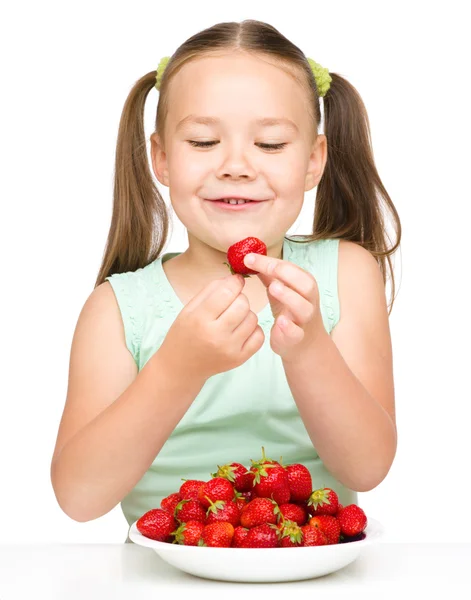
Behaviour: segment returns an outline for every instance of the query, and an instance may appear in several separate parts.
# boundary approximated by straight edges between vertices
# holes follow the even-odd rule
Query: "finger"
[[[255,257],[254,262],[248,265],[251,269],[257,271],[260,279],[268,287],[274,279],[278,279],[306,299],[311,301],[316,298],[316,293],[317,283],[314,277],[303,269],[294,263],[255,253],[250,253],[244,257],[244,263],[250,255]]]
[[[190,300],[185,307],[188,310],[201,310],[207,314],[208,318],[217,319],[232,303],[242,290],[245,284],[243,278],[237,275],[230,275],[226,277],[218,279],[212,281]]]
[[[273,340],[277,346],[282,345],[288,347],[294,346],[301,342],[304,337],[304,331],[298,326],[285,316],[281,315],[276,319],[272,333],[275,339]]]
[[[311,321],[314,315],[315,308],[312,303],[287,286],[276,280],[270,284],[269,289],[270,294],[277,300],[289,309],[294,318],[294,322],[299,325],[303,325]]]

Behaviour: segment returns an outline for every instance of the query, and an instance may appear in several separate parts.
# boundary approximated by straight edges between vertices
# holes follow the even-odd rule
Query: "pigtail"
[[[398,248],[401,238],[401,225],[398,213],[379,176],[374,161],[371,143],[369,119],[365,107],[357,90],[345,79],[334,73],[330,73],[332,80],[330,87],[324,98],[324,112],[325,134],[327,138],[328,156],[323,175],[317,187],[314,217],[314,230],[316,238],[340,238],[353,241],[367,249],[377,259],[386,285],[386,259],[391,273],[392,296],[391,312],[395,294],[395,284],[390,255]],[[392,215],[396,241],[392,245],[386,230],[383,209]]]
[[[154,182],[149,165],[144,127],[144,108],[147,95],[154,87],[156,80],[156,71],[152,71],[137,81],[127,97],[120,120],[115,161],[113,212],[106,247],[95,285],[95,287],[104,282],[107,277],[113,274],[136,270],[147,265],[159,255],[167,240],[169,219],[167,207]]]

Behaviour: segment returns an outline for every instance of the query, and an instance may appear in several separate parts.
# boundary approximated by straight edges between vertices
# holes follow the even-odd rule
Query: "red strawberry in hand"
[[[147,511],[137,522],[136,526],[139,532],[146,537],[157,541],[166,542],[172,541],[172,537],[171,535],[178,525],[172,514],[162,509],[158,508]]]
[[[257,253],[267,256],[267,248],[264,242],[255,237],[248,237],[228,247],[227,255],[228,263],[223,263],[228,266],[232,274],[241,274],[245,277],[251,274],[256,274],[257,272],[247,267],[244,263],[244,257],[250,253]]]

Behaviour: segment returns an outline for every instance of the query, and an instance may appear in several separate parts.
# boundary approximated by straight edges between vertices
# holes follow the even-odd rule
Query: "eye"
[[[262,148],[270,150],[277,150],[282,149],[287,145],[286,143],[270,144],[261,144],[263,143],[259,144]]]
[[[196,141],[188,140],[189,143],[194,146],[199,147],[209,147],[216,143],[216,142],[211,141],[201,142]]]
[[[260,143],[259,146],[267,150],[279,150],[284,148],[288,143],[268,144]],[[219,142],[211,141],[201,142],[189,140],[188,141],[190,144],[196,147],[210,147]]]

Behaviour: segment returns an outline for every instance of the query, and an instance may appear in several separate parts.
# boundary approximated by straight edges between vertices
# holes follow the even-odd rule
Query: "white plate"
[[[223,548],[188,546],[154,541],[144,536],[137,530],[136,521],[130,526],[129,537],[134,543],[151,548],[167,563],[190,574],[209,579],[239,582],[278,582],[302,580],[318,577],[339,570],[354,561],[366,546],[378,543],[385,533],[382,525],[375,519],[368,517],[368,524],[365,530],[366,538],[360,541],[322,546],[291,548]]]

